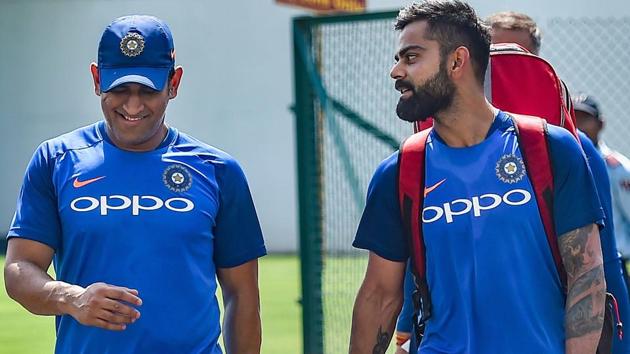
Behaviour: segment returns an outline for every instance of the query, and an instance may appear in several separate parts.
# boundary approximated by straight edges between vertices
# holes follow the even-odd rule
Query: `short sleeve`
[[[553,169],[554,183],[554,203],[553,207],[556,231],[558,236],[587,225],[595,223],[603,226],[604,217],[590,168],[584,153],[576,138],[563,128],[550,125],[548,127],[549,147]]]
[[[22,238],[37,241],[45,244],[56,250],[61,246],[61,228],[57,205],[57,195],[52,180],[52,173],[54,166],[54,159],[50,156],[46,142],[38,147],[28,165],[17,201],[16,211],[6,238]]]
[[[353,244],[354,247],[369,250],[390,261],[405,262],[409,258],[408,243],[405,238],[398,199],[397,172],[398,153],[396,152],[381,163],[374,174],[368,188],[366,205],[361,218]]]
[[[222,268],[234,267],[265,255],[266,250],[262,233],[259,222],[246,178],[239,164],[233,159],[228,157],[217,165],[216,173],[220,196],[220,204],[216,219],[214,231],[214,261],[216,266]]]

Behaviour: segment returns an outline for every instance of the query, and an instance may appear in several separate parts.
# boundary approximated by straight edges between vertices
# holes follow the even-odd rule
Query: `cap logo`
[[[134,57],[139,55],[143,52],[145,43],[144,39],[141,35],[137,33],[130,32],[123,37],[120,43],[120,48],[123,54],[128,57]]]

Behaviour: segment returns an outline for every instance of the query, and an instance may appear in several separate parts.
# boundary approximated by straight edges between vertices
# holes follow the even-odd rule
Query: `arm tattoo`
[[[376,340],[376,344],[373,349],[373,354],[384,354],[387,350],[389,342],[390,336],[387,332],[383,332],[382,327],[383,326],[379,326],[378,335],[377,333]]]
[[[597,331],[601,331],[604,318],[604,313],[594,315],[593,306],[594,301],[592,296],[588,296],[579,301],[568,310],[566,322],[566,338],[571,338],[580,337],[586,334]]]
[[[591,255],[587,254],[587,245],[588,237],[595,225],[588,225],[588,226],[571,231],[561,236],[559,242],[560,250],[563,261],[563,263],[569,279],[574,278],[589,259]]]
[[[566,301],[565,328],[567,339],[581,337],[601,330],[604,317],[605,285],[601,251],[599,244],[599,236],[595,225],[589,225],[559,236],[559,247],[565,269],[567,273],[568,291]]]
[[[599,266],[599,267],[594,268],[587,273],[575,280],[574,285],[573,283],[572,291],[577,294],[581,294],[590,291],[594,287],[605,287],[602,281],[604,278],[604,272],[603,267]]]

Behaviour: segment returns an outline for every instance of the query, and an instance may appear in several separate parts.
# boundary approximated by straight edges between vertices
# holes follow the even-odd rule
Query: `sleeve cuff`
[[[372,242],[359,240],[355,239],[353,243],[353,247],[360,249],[362,249],[373,252],[379,256],[390,261],[397,262],[407,262],[409,255],[404,255],[396,254],[396,252],[392,252],[391,250],[387,250]]]
[[[217,268],[230,268],[234,267],[239,266],[254,259],[260,258],[266,255],[267,253],[265,245],[263,244],[256,248],[252,248],[240,254],[229,259],[225,259],[220,261],[215,260],[215,264]]]
[[[58,246],[58,245],[45,238],[32,233],[25,233],[27,234],[18,233],[12,230],[13,231],[9,231],[6,237],[7,241],[12,238],[17,238],[30,240],[38,242],[43,244],[49,247],[55,251],[56,253]]]

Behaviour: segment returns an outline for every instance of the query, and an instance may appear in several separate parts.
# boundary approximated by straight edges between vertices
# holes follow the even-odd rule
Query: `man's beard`
[[[408,88],[413,91],[413,95],[406,99],[401,97],[396,108],[396,112],[400,119],[411,122],[420,121],[424,121],[430,117],[434,117],[439,112],[449,107],[454,99],[455,88],[447,74],[444,63],[441,63],[439,70],[434,76],[430,78],[420,87],[414,87],[409,81],[398,80],[395,85],[396,89],[404,88]]]

